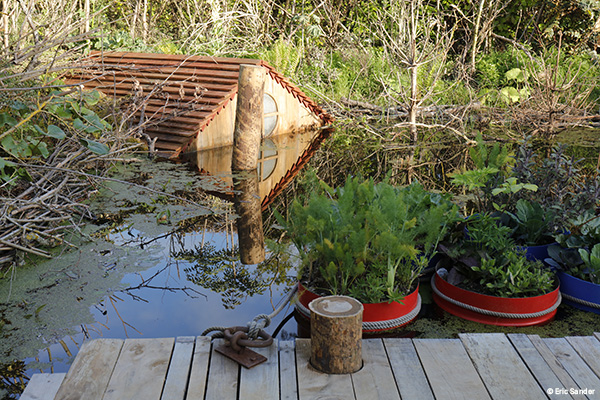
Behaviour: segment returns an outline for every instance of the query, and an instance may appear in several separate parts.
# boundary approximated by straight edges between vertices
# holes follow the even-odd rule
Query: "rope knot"
[[[271,324],[271,317],[266,314],[258,314],[248,325],[249,327],[248,336],[251,340],[255,340],[258,336],[260,331],[261,330],[267,327]]]

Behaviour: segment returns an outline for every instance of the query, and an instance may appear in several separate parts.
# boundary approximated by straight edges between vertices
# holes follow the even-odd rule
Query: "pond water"
[[[296,273],[290,260],[268,253],[264,263],[245,265],[240,263],[236,225],[236,210],[231,201],[240,193],[234,190],[238,177],[230,172],[230,148],[193,154],[189,159],[195,165],[144,161],[134,163],[117,171],[118,181],[110,181],[92,206],[99,218],[97,225],[88,224],[84,231],[91,238],[80,242],[76,248],[57,249],[53,260],[28,259],[26,264],[0,277],[0,378],[5,385],[21,372],[27,377],[36,372],[66,372],[84,341],[95,338],[145,338],[201,335],[209,327],[245,325],[259,314],[272,313],[295,283]],[[433,305],[426,279],[422,284],[423,307],[417,320],[404,329],[385,335],[419,337],[454,337],[461,332],[517,332],[538,334],[544,336],[589,335],[600,327],[600,315],[578,311],[567,306],[560,306],[555,320],[544,327],[518,328],[503,328],[472,323],[445,314]],[[264,143],[257,175],[250,198],[254,197],[260,209],[264,209],[310,157],[316,145],[314,134],[281,137]],[[290,318],[294,307],[287,305],[265,330],[283,340],[307,335],[307,325],[302,319]],[[0,398],[15,398],[0,389]],[[155,191],[143,190],[141,184]],[[598,142],[593,140],[596,155]]]

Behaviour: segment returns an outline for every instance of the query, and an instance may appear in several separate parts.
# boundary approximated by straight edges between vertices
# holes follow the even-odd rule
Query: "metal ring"
[[[224,330],[224,337],[228,342],[233,343],[232,341],[235,340],[234,346],[249,347],[266,347],[270,346],[273,342],[273,338],[268,333],[263,330],[259,330],[258,337],[263,340],[254,339],[256,340],[249,340],[247,334],[250,328],[246,327],[236,326]],[[234,350],[239,351],[235,347]],[[239,333],[239,335],[235,335]]]

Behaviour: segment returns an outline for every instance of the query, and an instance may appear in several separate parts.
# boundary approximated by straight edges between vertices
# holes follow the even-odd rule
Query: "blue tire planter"
[[[549,244],[533,246],[519,246],[519,248],[525,250],[526,254],[525,255],[528,260],[533,261],[537,260],[542,261],[549,257],[548,254],[548,247],[557,243],[553,243]]]
[[[585,281],[567,274],[559,270],[555,272],[560,280],[560,290],[563,295],[563,303],[568,304],[579,309],[600,314],[600,285]]]

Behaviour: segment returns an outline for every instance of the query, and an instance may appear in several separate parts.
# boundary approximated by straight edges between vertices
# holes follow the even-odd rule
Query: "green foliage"
[[[539,204],[542,208],[555,215],[555,230],[565,229],[572,232],[577,232],[577,225],[584,221],[574,223],[574,221],[590,210],[597,208],[600,204],[600,176],[586,171],[583,167],[581,158],[578,160],[567,154],[565,145],[543,146],[537,150],[528,139],[519,145],[515,155],[515,165],[510,174],[518,179],[517,180],[538,186],[536,191],[522,191],[511,198],[505,196],[504,200],[509,210],[514,210],[514,200],[521,198],[530,202]]]
[[[507,297],[518,297],[533,296],[548,293],[556,287],[554,276],[551,271],[544,267],[542,263],[527,260],[523,251],[517,249],[515,242],[511,237],[512,229],[499,223],[498,218],[486,213],[470,217],[466,222],[466,233],[458,232],[454,236],[454,241],[440,245],[440,249],[452,260],[452,264],[466,279],[466,285],[471,289],[489,295]]]
[[[565,247],[571,248],[590,247],[594,246],[600,242],[600,215],[596,215],[592,210],[588,210],[585,212],[570,220],[565,230],[567,231],[555,236],[558,243]]]
[[[290,78],[294,78],[302,57],[303,55],[303,47],[297,47],[292,42],[281,39],[276,40],[261,56],[263,58],[273,66],[277,71]]]
[[[488,258],[482,258],[481,262],[481,266],[472,268],[477,274],[479,278],[479,285],[485,288],[487,294],[495,296],[515,298],[517,297],[536,296],[541,294],[548,293],[556,288],[553,274],[549,271],[544,269],[542,264],[539,260],[534,263],[526,259],[524,255],[513,250],[503,253],[502,257]]]
[[[426,192],[420,185],[414,184],[404,188],[396,188],[384,182],[376,184],[371,180],[364,181],[349,177],[343,187],[332,189],[323,183],[320,191],[313,193],[305,206],[296,201],[292,205],[287,221],[278,215],[279,223],[284,227],[298,250],[302,261],[301,274],[311,287],[329,294],[340,294],[351,295],[363,302],[399,301],[413,288],[414,282],[435,251],[436,245],[445,232],[448,222],[456,218],[456,208],[445,196]]]
[[[495,198],[500,195],[504,195],[499,198],[505,201],[524,189],[530,191],[536,191],[538,186],[525,182],[518,182],[517,178],[510,174],[515,161],[507,146],[501,146],[497,142],[490,146],[484,143],[480,134],[477,138],[477,146],[470,149],[469,153],[474,169],[452,174],[452,184],[463,187],[471,193],[475,200],[474,212],[482,212],[505,209],[501,202]]]
[[[554,211],[550,209],[545,209],[538,203],[532,203],[523,199],[518,199],[515,213],[507,212],[510,217],[510,222],[507,221],[506,224],[514,227],[511,235],[519,245],[523,245],[532,246],[550,243],[554,240],[552,236],[555,232],[555,223],[556,215]]]
[[[72,137],[78,137],[84,147],[97,154],[104,155],[109,153],[109,147],[105,144],[94,140],[108,130],[112,129],[111,125],[101,118],[90,108],[96,105],[100,99],[100,94],[96,91],[82,92],[79,97],[64,96],[61,92],[55,91],[45,94],[40,92],[36,95],[9,102],[7,107],[0,108],[0,127],[5,127],[5,131],[0,136],[0,179],[13,184],[20,178],[28,179],[28,175],[23,168],[16,168],[15,160],[23,161],[48,158],[56,144]]]
[[[563,271],[568,274],[583,280],[596,284],[600,284],[600,242],[591,247],[591,251],[589,248],[565,248],[558,245],[553,245],[548,248],[548,253],[550,257],[548,261],[550,265]]]

